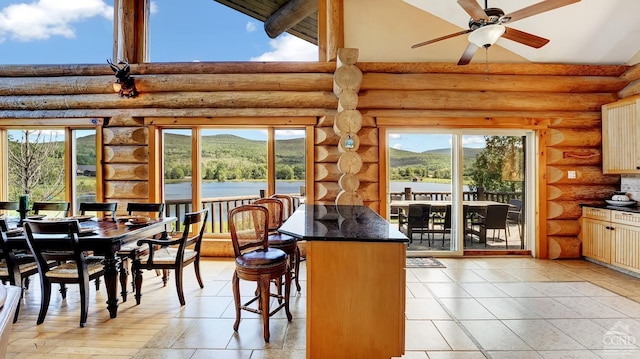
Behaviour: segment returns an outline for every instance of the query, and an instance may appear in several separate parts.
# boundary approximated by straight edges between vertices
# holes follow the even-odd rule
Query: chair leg
[[[136,305],[139,305],[141,301],[142,293],[141,291],[143,279],[143,273],[141,269],[141,265],[139,260],[133,260],[132,267],[132,272],[133,279],[135,286],[135,294],[134,296],[136,300]]]
[[[80,327],[85,327],[88,315],[88,309],[90,292],[88,288],[89,288],[89,279],[87,274],[79,283],[79,287],[81,303],[80,323]]]
[[[299,247],[296,245],[294,270],[295,278],[295,283],[297,291],[299,292],[301,291],[301,287],[299,281],[299,274],[300,258],[301,256]]]
[[[101,280],[99,279],[101,278],[96,278],[94,282],[95,284],[96,291],[99,291],[100,287]]]
[[[163,276],[162,277],[163,286],[166,286],[169,280],[169,275],[170,271],[166,269],[163,269],[162,272]]]
[[[63,299],[66,299],[67,291],[67,289],[65,283],[60,283],[60,292]]]
[[[291,272],[288,267],[285,273],[285,299],[284,297],[285,303],[285,310],[287,318],[289,322],[292,320],[292,316],[290,312],[289,302],[290,296],[291,284],[292,280],[291,276]]]
[[[183,274],[182,267],[178,268],[176,268],[175,273],[175,280],[178,297],[180,302],[181,306],[184,306],[186,302],[184,297],[182,280]]]
[[[44,322],[47,313],[51,295],[51,283],[47,280],[41,280],[41,303],[40,310],[37,321],[38,325]]]
[[[261,309],[263,318],[263,324],[264,340],[268,343],[270,338],[269,323],[269,315],[270,285],[271,281],[270,280],[269,275],[261,275],[259,279]],[[287,282],[290,286],[290,280],[285,282],[285,295],[287,291]],[[289,303],[287,298],[285,303]]]
[[[202,279],[201,280],[199,261],[199,256],[195,259],[194,264],[194,268],[196,276],[196,278],[200,287],[200,288],[204,288],[204,285]]]
[[[241,305],[240,301],[239,284],[239,279],[237,275],[237,272],[234,271],[232,279],[232,285],[234,301],[236,314],[236,319],[233,326],[234,331],[237,331],[238,329],[241,317],[241,311],[240,307]]]
[[[121,288],[121,292],[122,302],[126,302],[128,293],[127,289],[129,270],[129,262],[128,258],[123,258],[120,269],[119,276]]]

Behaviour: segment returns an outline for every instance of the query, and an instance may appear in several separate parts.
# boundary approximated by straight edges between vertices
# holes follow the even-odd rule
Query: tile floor
[[[443,258],[446,268],[411,268],[407,270],[406,353],[402,358],[471,358],[640,358],[640,280],[582,260],[538,260],[527,258],[475,258],[455,259]],[[66,301],[54,295],[45,323],[35,326],[39,303],[39,282],[34,280],[23,301],[19,319],[13,328],[6,358],[188,358],[192,359],[215,358],[305,358],[305,289],[292,298],[293,321],[289,324],[280,312],[271,321],[271,343],[263,343],[261,320],[255,315],[244,312],[238,333],[233,332],[234,313],[230,283],[234,263],[229,259],[207,260],[203,263],[204,289],[198,288],[191,267],[185,273],[186,306],[180,308],[172,279],[166,288],[162,287],[160,278],[152,272],[145,272],[142,304],[136,307],[134,298],[120,304],[118,317],[110,320],[105,307],[106,294],[103,289],[93,294],[87,328],[78,328],[79,300],[76,289],[71,286]],[[252,284],[243,284],[241,293],[250,293],[256,287]]]

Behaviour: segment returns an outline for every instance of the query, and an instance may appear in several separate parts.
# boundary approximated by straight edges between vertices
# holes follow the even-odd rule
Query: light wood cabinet
[[[582,230],[582,250],[583,256],[590,258],[628,270],[640,273],[640,213],[628,212],[588,207],[583,207]]]
[[[640,96],[636,96],[602,106],[602,152],[603,172],[606,174],[619,174],[640,173]]]
[[[611,210],[587,207],[583,207],[582,230],[582,255],[606,263],[610,263],[611,253],[611,238],[612,234],[611,217]]]

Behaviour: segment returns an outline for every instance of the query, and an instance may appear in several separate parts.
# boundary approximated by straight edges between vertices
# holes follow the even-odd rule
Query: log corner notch
[[[338,112],[335,118],[333,127],[334,131],[340,138],[338,145],[338,149],[341,154],[338,160],[338,168],[342,175],[339,180],[341,190],[336,199],[336,205],[363,205],[363,200],[357,192],[360,184],[357,174],[362,167],[362,159],[357,152],[360,144],[358,133],[362,126],[362,115],[357,109],[357,96],[363,76],[362,72],[355,65],[359,54],[357,49],[338,49],[337,67],[334,77],[333,91],[338,98]]]

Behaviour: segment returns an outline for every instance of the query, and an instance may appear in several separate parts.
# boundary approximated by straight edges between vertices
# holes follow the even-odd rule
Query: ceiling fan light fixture
[[[505,26],[497,24],[491,24],[479,28],[470,33],[468,37],[469,42],[473,43],[479,47],[488,47],[492,45],[504,34],[506,29]]]

